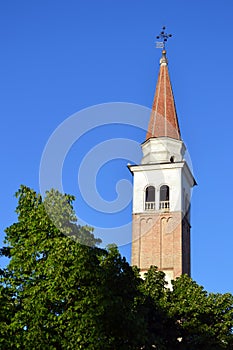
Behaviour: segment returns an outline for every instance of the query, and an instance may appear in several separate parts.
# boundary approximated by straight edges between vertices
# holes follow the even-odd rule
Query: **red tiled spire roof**
[[[168,68],[168,64],[166,56],[166,52],[164,49],[162,52],[162,57],[160,61],[160,70],[157,83],[153,104],[146,139],[153,137],[170,137],[175,139],[180,140],[181,138],[177,115],[176,110],[175,103],[170,80]]]

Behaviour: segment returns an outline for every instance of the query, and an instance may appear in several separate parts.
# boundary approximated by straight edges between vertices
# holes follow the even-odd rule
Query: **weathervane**
[[[165,43],[167,42],[168,38],[172,37],[172,34],[167,34],[165,31],[166,27],[164,26],[163,25],[162,30],[158,36],[157,35],[156,39],[162,39],[162,41],[157,41],[156,44],[156,48],[160,48],[165,49]]]

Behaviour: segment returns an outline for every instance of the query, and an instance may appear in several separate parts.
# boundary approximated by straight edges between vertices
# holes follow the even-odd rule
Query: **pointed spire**
[[[180,140],[181,138],[177,115],[176,110],[175,103],[170,80],[168,68],[168,63],[165,49],[162,52],[162,57],[160,60],[160,70],[157,83],[149,124],[146,139],[153,137],[168,137]]]

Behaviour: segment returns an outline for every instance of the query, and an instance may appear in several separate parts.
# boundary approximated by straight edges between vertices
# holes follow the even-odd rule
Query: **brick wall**
[[[163,213],[149,213],[133,214],[133,219],[132,223],[133,227],[132,248],[132,265],[138,266],[142,272],[148,270],[151,265],[156,265],[160,271],[161,270],[175,278],[184,273],[190,274],[190,226],[187,220],[183,220],[181,212],[171,212]]]

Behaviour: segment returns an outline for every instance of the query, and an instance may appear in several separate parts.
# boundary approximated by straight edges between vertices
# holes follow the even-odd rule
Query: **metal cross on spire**
[[[157,35],[156,39],[162,39],[162,41],[157,41],[156,44],[156,48],[160,48],[165,49],[165,43],[167,42],[168,38],[172,37],[172,34],[167,34],[165,31],[166,27],[164,26],[163,25],[162,30],[158,36]]]

